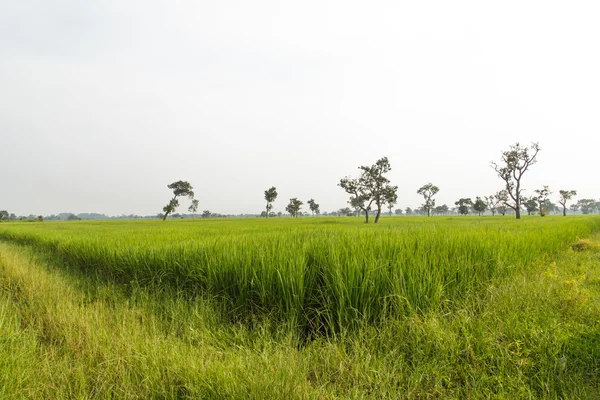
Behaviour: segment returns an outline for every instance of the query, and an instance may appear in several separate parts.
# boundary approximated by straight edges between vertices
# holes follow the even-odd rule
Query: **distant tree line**
[[[544,216],[550,213],[561,213],[566,217],[567,211],[585,214],[600,213],[600,200],[588,198],[580,199],[573,203],[573,199],[577,196],[577,191],[570,189],[559,189],[557,205],[549,199],[553,193],[547,185],[534,190],[532,196],[523,196],[522,178],[530,168],[537,163],[537,157],[541,149],[538,143],[533,143],[528,147],[517,143],[503,151],[499,162],[492,161],[491,166],[503,182],[503,188],[497,192],[488,196],[462,197],[454,202],[454,208],[445,204],[437,206],[435,196],[440,191],[439,187],[430,182],[420,187],[416,192],[423,197],[424,202],[417,208],[394,208],[398,201],[398,186],[392,185],[387,175],[392,170],[388,157],[383,157],[371,165],[358,166],[359,173],[357,177],[348,176],[341,178],[337,185],[349,195],[348,206],[329,212],[321,212],[319,204],[312,198],[307,201],[310,213],[302,211],[303,201],[295,197],[290,199],[284,210],[292,217],[328,215],[343,216],[356,216],[363,214],[367,224],[370,220],[370,212],[375,212],[374,222],[378,223],[383,213],[383,209],[387,208],[389,216],[414,215],[463,215],[476,214],[481,216],[487,212],[504,216],[510,214],[519,219],[523,211],[529,215],[536,214]],[[167,185],[173,195],[161,213],[152,216],[124,215],[113,217],[97,213],[84,213],[76,214],[68,213],[54,214],[44,217],[40,215],[18,216],[5,210],[0,210],[0,222],[20,221],[91,220],[118,219],[140,219],[195,218],[199,205],[191,184],[187,181],[180,180]],[[205,209],[199,215],[203,218],[238,217],[283,217],[283,212],[273,212],[274,203],[278,196],[277,188],[273,186],[264,191],[265,210],[258,214],[218,214]],[[178,214],[179,200],[185,197],[191,200],[188,210],[189,214]]]

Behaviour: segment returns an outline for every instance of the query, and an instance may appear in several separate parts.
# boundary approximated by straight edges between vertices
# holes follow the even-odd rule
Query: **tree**
[[[484,211],[488,208],[487,203],[478,196],[477,196],[475,201],[472,206],[474,211],[478,213],[478,214],[480,217]]]
[[[578,212],[580,209],[580,208],[579,204],[575,203],[576,204],[571,204],[571,206],[569,206],[569,209],[574,213]]]
[[[536,158],[540,148],[538,143],[534,143],[529,147],[523,147],[518,142],[514,145],[511,145],[508,151],[503,151],[500,165],[492,161],[491,165],[498,175],[505,183],[505,189],[512,202],[506,201],[505,205],[513,209],[516,215],[516,219],[520,219],[521,194],[522,190],[521,185],[521,181],[523,176],[530,166],[537,162]]]
[[[413,214],[413,210],[409,207],[408,206],[405,210],[406,215],[411,215]]]
[[[317,217],[320,213],[320,208],[319,204],[315,203],[314,199],[311,198],[307,203],[308,203],[312,214],[317,214]]]
[[[492,194],[492,195],[484,197],[485,201],[486,201],[487,207],[491,212],[493,217],[497,211],[497,207],[500,202],[500,199],[497,194]]]
[[[397,202],[397,194],[395,191],[387,200],[387,207],[389,211],[389,215],[392,216],[392,210],[394,206]]]
[[[392,170],[387,158],[383,157],[374,164],[370,166],[360,166],[361,174],[359,178],[352,178],[348,177],[342,178],[338,184],[347,193],[351,195],[349,202],[352,206],[361,210],[365,213],[365,223],[369,222],[369,212],[373,203],[377,208],[377,212],[374,223],[378,223],[381,213],[382,207],[390,201],[395,201],[397,193],[398,186],[391,186],[388,178],[383,175]]]
[[[7,210],[0,210],[0,222],[4,220],[8,220],[9,218],[9,214]]]
[[[445,203],[444,205],[438,206],[435,207],[434,210],[433,210],[435,214],[445,215],[446,214],[449,212],[449,208]]]
[[[560,211],[560,207],[559,207],[550,200],[548,199],[547,199],[542,203],[543,208],[547,210],[547,212],[552,212],[550,213],[555,214]]]
[[[509,196],[507,191],[506,190],[502,190],[498,192],[497,192],[496,196],[498,200],[498,205],[495,209],[503,216],[505,216],[506,212],[507,212],[508,208],[507,204],[509,200]]]
[[[578,208],[580,209],[583,214],[589,214],[593,213],[594,209],[596,209],[596,201],[593,199],[579,199],[577,203]]]
[[[164,213],[163,220],[164,222],[170,213],[174,212],[179,205],[178,197],[183,196],[188,197],[193,200],[194,196],[193,188],[189,182],[180,180],[166,186],[173,191],[174,196],[163,209]]]
[[[533,197],[529,198],[523,197],[522,199],[523,203],[522,204],[525,208],[527,211],[528,215],[530,215],[538,209],[537,197]]]
[[[267,203],[266,206],[266,210],[265,217],[268,218],[271,211],[273,207],[273,203],[276,199],[278,195],[276,188],[274,186],[264,191],[264,197]]]
[[[455,205],[458,206],[458,212],[462,215],[468,215],[470,207],[473,205],[471,198],[462,198],[455,202]]]
[[[402,209],[397,209],[394,211],[395,215],[402,215],[403,211]]]
[[[338,210],[338,214],[341,216],[349,216],[353,215],[353,211],[348,207],[346,207]]]
[[[296,198],[291,198],[289,203],[286,207],[286,211],[293,217],[297,217],[303,203],[303,202],[299,200]]]
[[[193,200],[192,200],[191,204],[188,209],[188,211],[192,213],[193,216],[195,216],[195,212],[196,214],[198,208],[199,202],[199,201],[195,199]]]
[[[425,202],[421,207],[426,211],[428,216],[430,216],[432,210],[435,206],[435,199],[433,199],[433,196],[438,193],[440,189],[434,185],[430,182],[420,188],[417,193],[424,196]]]
[[[209,210],[204,210],[201,215],[202,218],[210,218],[212,214],[211,213]]]
[[[537,195],[535,198],[537,202],[540,216],[544,217],[548,211],[548,208],[544,206],[546,202],[547,201],[549,196],[552,192],[550,192],[549,187],[550,186],[544,185],[542,189],[537,189],[534,191]]]
[[[563,216],[567,216],[566,215],[567,202],[577,195],[577,192],[574,190],[559,190],[560,198],[558,202],[563,208]]]

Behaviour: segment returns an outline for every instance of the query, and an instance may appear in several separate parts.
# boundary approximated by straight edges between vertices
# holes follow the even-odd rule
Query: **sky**
[[[172,195],[166,185],[181,179],[193,184],[200,209],[225,214],[258,213],[264,209],[264,191],[274,185],[280,193],[273,211],[283,211],[290,198],[315,199],[324,212],[346,207],[347,195],[336,185],[343,176],[357,176],[359,165],[370,165],[386,155],[391,163],[390,181],[398,187],[398,208],[417,207],[424,201],[416,191],[429,181],[440,187],[436,203],[452,205],[458,198],[491,195],[503,187],[491,166],[511,144],[540,142],[538,161],[523,177],[524,195],[548,184],[556,201],[559,189],[577,189],[580,198],[599,198],[598,155],[600,148],[600,2],[525,1],[388,1],[158,1],[0,0],[0,208],[21,215],[65,212],[151,215],[159,213]],[[183,199],[178,212],[185,212],[189,202]]]

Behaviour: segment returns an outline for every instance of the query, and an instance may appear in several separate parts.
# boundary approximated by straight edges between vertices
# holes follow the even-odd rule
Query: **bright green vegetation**
[[[0,398],[352,398],[495,397],[518,398],[593,398],[600,390],[600,242],[600,218],[544,218],[516,220],[505,218],[386,218],[377,226],[367,226],[352,218],[139,222],[6,223],[0,226]]]

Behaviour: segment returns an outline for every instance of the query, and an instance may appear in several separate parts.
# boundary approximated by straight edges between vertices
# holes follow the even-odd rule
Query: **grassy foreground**
[[[516,222],[489,218],[482,220],[407,219],[378,227],[366,227],[354,221],[323,220],[323,226],[301,221],[206,222],[165,224],[111,223],[16,224],[0,227],[0,363],[0,398],[429,398],[600,398],[600,236],[594,233],[588,241],[579,239],[598,229],[598,218],[534,219]],[[296,286],[315,298],[300,302],[292,291],[291,300],[279,299],[289,283],[297,267],[304,277],[312,263],[320,266],[315,285]],[[313,319],[329,328],[306,341],[303,328]],[[384,302],[389,290],[397,290],[403,306]],[[387,280],[410,276],[402,285]],[[262,295],[254,285],[271,291]],[[266,253],[265,249],[278,250],[280,254]],[[311,259],[321,253],[320,263]],[[270,283],[253,283],[260,278]]]

